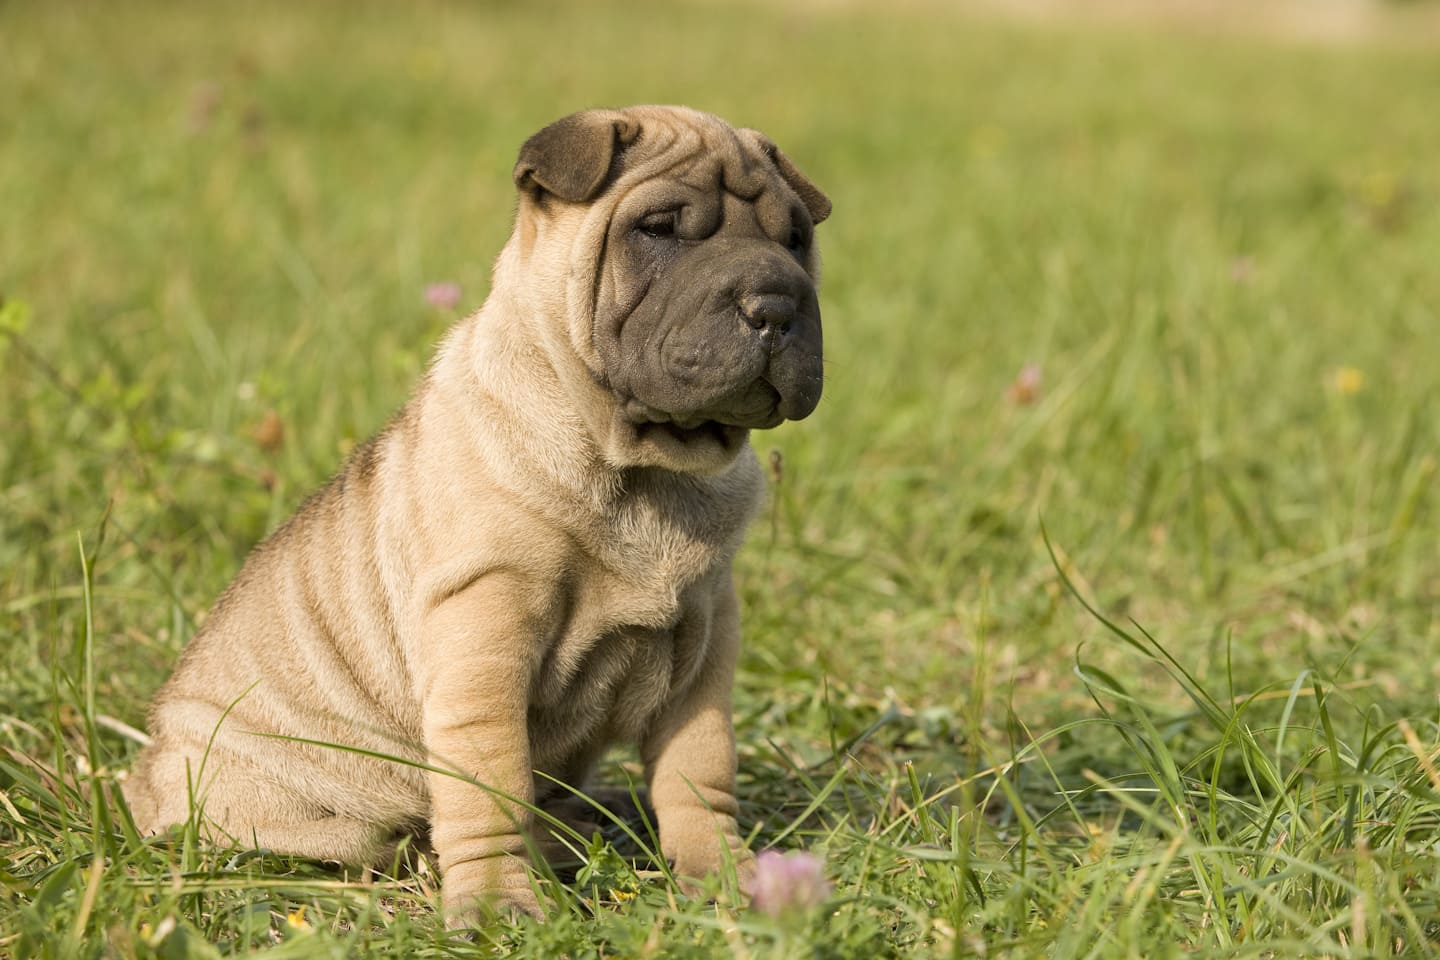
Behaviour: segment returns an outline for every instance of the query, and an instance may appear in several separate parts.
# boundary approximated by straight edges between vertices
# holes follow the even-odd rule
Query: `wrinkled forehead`
[[[694,112],[642,116],[640,137],[631,149],[632,159],[621,179],[631,181],[661,179],[699,191],[727,192],[752,203],[767,191],[790,192],[755,135],[749,131],[735,129],[717,118]]]
[[[796,224],[809,223],[810,217],[799,197],[782,176],[755,132],[734,128],[710,115],[687,112],[675,117],[668,113],[642,119],[641,134],[632,146],[614,193],[621,208],[635,212],[667,208],[680,209],[682,227],[693,234],[707,235],[720,227],[727,193],[750,204],[761,227],[774,238],[784,238]]]

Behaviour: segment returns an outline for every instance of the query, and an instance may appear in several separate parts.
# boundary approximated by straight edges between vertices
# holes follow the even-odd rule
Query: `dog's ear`
[[[546,192],[564,201],[577,203],[589,201],[599,194],[610,178],[618,149],[634,141],[639,134],[639,125],[615,111],[591,110],[573,114],[551,124],[529,138],[522,146],[512,175],[517,188],[526,193]]]
[[[831,201],[812,181],[808,179],[778,147],[775,143],[759,131],[747,130],[746,132],[755,138],[761,150],[774,165],[784,181],[795,191],[805,206],[813,222],[817,224],[826,219],[832,211]]]

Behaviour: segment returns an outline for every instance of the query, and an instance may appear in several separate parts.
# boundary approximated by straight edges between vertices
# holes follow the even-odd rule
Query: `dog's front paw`
[[[702,896],[707,894],[706,881],[718,877],[727,879],[733,869],[741,893],[748,891],[755,874],[755,859],[736,832],[717,833],[712,820],[709,831],[696,831],[685,838],[678,838],[672,843],[662,845],[665,855],[672,865],[672,871],[682,891],[688,896]]]
[[[501,856],[452,865],[443,877],[443,908],[446,926],[451,929],[463,929],[473,927],[495,918],[513,918],[524,915],[543,922],[545,915],[523,861],[513,856]]]

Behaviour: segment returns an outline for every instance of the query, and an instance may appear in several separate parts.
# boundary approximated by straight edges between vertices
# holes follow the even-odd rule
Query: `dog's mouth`
[[[637,432],[641,437],[656,431],[662,432],[681,444],[687,446],[705,443],[715,443],[727,450],[735,449],[748,432],[748,428],[726,424],[714,420],[702,422],[694,427],[682,427],[675,423],[654,423],[637,425]]]
[[[703,443],[717,443],[726,450],[736,447],[748,431],[747,427],[725,423],[718,420],[698,416],[675,417],[650,407],[637,400],[632,399],[625,402],[622,408],[626,419],[632,424],[638,438],[660,435],[686,446]]]
[[[622,397],[621,404],[623,415],[642,433],[659,430],[682,442],[713,439],[728,445],[737,437],[752,429],[768,429],[778,425],[786,418],[780,413],[781,395],[767,382],[762,379],[745,392],[744,396],[731,403],[720,404],[713,408],[680,413],[674,413],[659,409],[633,397]]]

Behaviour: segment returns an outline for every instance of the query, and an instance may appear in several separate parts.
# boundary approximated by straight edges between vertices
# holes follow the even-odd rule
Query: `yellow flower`
[[[174,916],[166,916],[157,926],[153,927],[147,922],[142,922],[139,932],[142,941],[153,948],[158,948],[175,929],[177,924]]]
[[[1365,387],[1365,376],[1362,370],[1348,366],[1342,366],[1333,371],[1331,378],[1331,383],[1334,389],[1342,395],[1352,396],[1360,392]]]
[[[287,914],[286,921],[287,926],[293,929],[304,931],[309,930],[311,926],[305,918],[305,906],[303,905]]]

